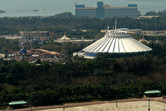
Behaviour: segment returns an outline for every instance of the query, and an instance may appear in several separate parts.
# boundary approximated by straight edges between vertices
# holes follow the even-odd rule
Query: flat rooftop
[[[103,7],[106,9],[137,9],[137,7]],[[80,8],[75,8],[78,9],[96,9],[98,7],[82,7]]]

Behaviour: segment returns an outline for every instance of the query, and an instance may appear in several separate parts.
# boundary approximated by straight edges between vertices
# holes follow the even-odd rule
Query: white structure
[[[61,43],[66,42],[70,42],[70,38],[68,37],[64,34],[64,36],[59,39],[53,41],[56,42]]]
[[[64,34],[64,36],[59,39],[58,38],[58,42],[70,42],[70,38],[68,37]]]
[[[87,42],[91,42],[95,40],[93,39],[83,39],[85,38],[81,39],[71,39],[65,35],[59,39],[53,41],[56,42],[61,43],[70,42],[74,43]]]
[[[67,40],[68,41],[71,39],[65,35],[61,38],[60,39],[65,41]]]
[[[127,33],[127,32],[120,29],[116,29],[116,24],[115,26],[115,30],[110,30],[108,29],[104,37],[98,40],[85,48],[81,51],[78,53],[83,53],[83,56],[81,57],[92,59],[96,57],[98,53],[102,53],[119,54],[123,54],[140,53],[149,51],[153,50],[151,48],[136,40]]]
[[[5,54],[0,54],[0,59],[4,59],[5,58]]]

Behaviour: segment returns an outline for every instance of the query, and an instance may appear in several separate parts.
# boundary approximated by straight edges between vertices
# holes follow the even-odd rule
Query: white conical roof
[[[61,38],[59,39],[63,40],[70,40],[70,38],[65,35]]]
[[[119,29],[115,30],[107,30],[107,31],[104,37],[100,39],[83,49],[84,52],[95,53],[134,53],[150,51],[152,50],[151,48],[138,41],[132,37],[128,34],[127,33],[126,31],[123,31]]]

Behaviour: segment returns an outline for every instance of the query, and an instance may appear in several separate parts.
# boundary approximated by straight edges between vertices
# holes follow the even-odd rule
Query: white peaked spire
[[[64,40],[70,40],[70,38],[66,36],[66,32],[65,32],[63,37],[59,39]]]

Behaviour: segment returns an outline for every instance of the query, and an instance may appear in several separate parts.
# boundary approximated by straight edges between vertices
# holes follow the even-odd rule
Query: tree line
[[[0,35],[7,34],[12,34],[17,33],[21,30],[46,30],[52,32],[58,33],[62,31],[62,32],[74,29],[87,29],[100,30],[107,29],[105,28],[109,25],[112,29],[114,26],[114,22],[116,18],[118,22],[118,26],[120,29],[120,27],[132,29],[152,30],[165,30],[166,28],[166,22],[165,17],[163,13],[165,13],[165,10],[164,12],[160,14],[158,11],[158,15],[162,15],[157,18],[147,19],[139,19],[128,17],[116,17],[100,19],[96,18],[92,18],[84,17],[78,18],[72,15],[72,13],[68,12],[67,12],[53,16],[45,17],[20,17],[10,18],[8,17],[0,18]],[[152,15],[150,14],[146,13],[148,14],[146,15]]]
[[[26,61],[22,61],[18,62],[14,61],[8,61],[0,60],[0,106],[6,106],[8,102],[15,100],[20,100],[25,99],[29,104],[36,105],[40,105],[61,104],[65,102],[75,102],[96,100],[112,100],[117,97],[118,99],[134,97],[142,97],[146,90],[151,90],[156,89],[161,90],[164,95],[166,94],[166,80],[165,82],[166,74],[166,54],[165,50],[166,46],[161,46],[157,44],[150,44],[154,51],[140,55],[128,57],[112,58],[107,55],[100,55],[94,60],[89,60],[78,58],[74,58],[76,60],[63,63],[57,63],[43,62],[39,65],[36,63],[31,64]]]

